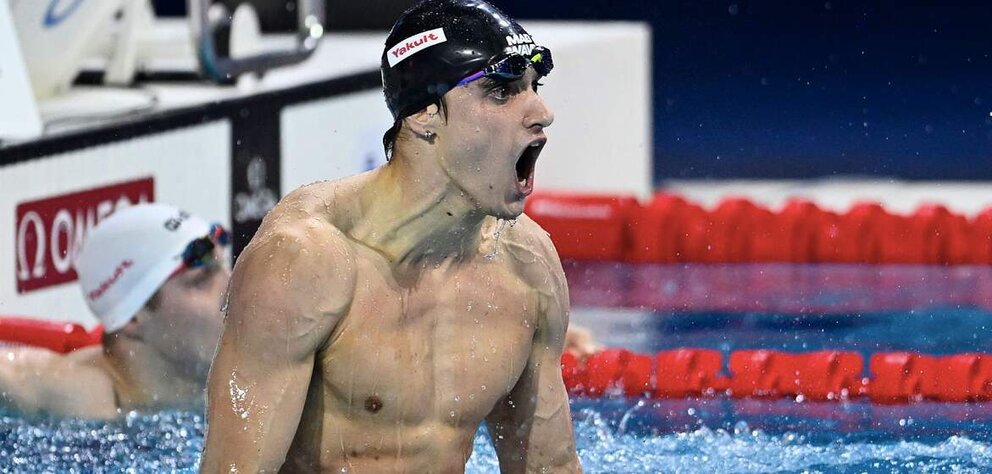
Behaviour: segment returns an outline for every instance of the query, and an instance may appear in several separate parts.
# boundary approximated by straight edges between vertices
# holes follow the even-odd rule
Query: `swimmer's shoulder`
[[[564,285],[564,275],[559,257],[549,234],[532,219],[525,214],[521,214],[513,225],[505,229],[505,239],[502,245],[513,259],[519,273],[529,280],[535,279],[541,281],[545,281],[550,277]]]
[[[558,254],[548,233],[528,216],[522,214],[508,232],[504,247],[508,255],[518,277],[538,293],[543,319],[537,324],[551,329],[546,335],[559,343],[563,343],[565,330],[567,326],[569,298],[567,282]]]
[[[282,222],[289,220],[316,220],[346,232],[357,217],[361,207],[359,190],[367,183],[372,175],[372,171],[331,181],[321,181],[302,186],[288,194],[268,213]]]
[[[354,248],[352,243],[328,214],[336,206],[333,195],[326,195],[327,189],[314,189],[328,184],[319,183],[301,188],[288,195],[267,214],[252,240],[239,257],[234,270],[232,289],[248,284],[262,292],[266,287],[279,289],[279,291],[264,291],[268,295],[284,299],[286,305],[304,313],[331,313],[341,311],[349,305],[354,292],[356,276]]]
[[[102,365],[103,355],[102,346],[96,345],[82,348],[66,354],[58,353],[45,348],[35,347],[15,347],[2,350],[3,366],[9,367],[43,379],[49,379],[64,375],[75,378],[76,373],[85,378],[110,379]]]
[[[23,347],[3,350],[4,364],[0,365],[0,375],[4,401],[25,413],[48,413],[56,415],[108,419],[116,416],[116,405],[113,379],[102,363],[102,346],[95,346],[78,350],[66,355],[53,352],[43,348]]]
[[[358,190],[371,178],[369,172],[336,180],[316,182],[299,187],[282,198],[277,204],[265,217],[259,229],[261,233],[280,231],[285,232],[316,231],[326,233],[323,237],[334,239],[344,238],[350,223],[360,206]]]
[[[543,229],[537,222],[525,214],[521,214],[516,220],[514,224],[506,229],[506,245],[516,248],[548,262],[550,265],[560,267],[560,259],[548,232]]]

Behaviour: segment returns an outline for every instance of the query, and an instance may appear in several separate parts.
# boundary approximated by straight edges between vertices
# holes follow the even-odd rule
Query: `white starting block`
[[[3,138],[26,139],[41,136],[43,126],[36,105],[25,63],[22,56],[7,0],[0,0],[0,142]]]
[[[154,97],[141,91],[124,92],[120,89],[132,85],[137,74],[164,71],[171,73],[182,72],[191,78],[201,77],[217,83],[233,83],[239,79],[252,80],[251,75],[302,62],[314,52],[323,33],[323,1],[315,0],[300,1],[299,29],[294,46],[281,50],[266,49],[263,44],[257,16],[249,4],[243,3],[230,15],[222,5],[205,0],[188,0],[189,21],[156,19],[149,0],[0,0],[0,73],[0,104],[15,104],[0,111],[0,140],[36,138],[45,132],[38,119],[45,125],[63,123],[81,115],[87,120],[152,111],[158,104]],[[103,86],[119,86],[115,93],[71,86],[81,70],[98,70]],[[33,107],[24,103],[32,98],[36,101]],[[29,80],[29,89],[24,86],[25,73]]]

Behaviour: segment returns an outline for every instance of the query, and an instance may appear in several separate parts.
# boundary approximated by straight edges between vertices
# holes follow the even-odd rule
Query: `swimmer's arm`
[[[100,419],[113,419],[117,414],[113,385],[107,373],[78,361],[71,357],[40,348],[20,347],[0,350],[0,405],[28,415],[42,413],[55,416]]]
[[[25,413],[36,412],[40,409],[43,389],[42,385],[45,380],[48,368],[52,363],[52,358],[57,356],[53,353],[41,349],[29,348],[8,348],[0,351],[3,359],[0,363],[0,405]]]
[[[579,359],[583,359],[596,353],[603,350],[604,346],[594,338],[593,333],[587,328],[574,323],[570,323],[567,330],[566,337],[566,345],[565,350]]]
[[[564,349],[566,328],[568,324],[568,294],[564,277],[558,263],[553,294],[546,298],[547,304],[543,304],[542,319],[536,330],[528,363],[516,385],[506,397],[498,402],[492,413],[487,418],[487,424],[499,459],[501,472],[538,472],[567,473],[582,472],[576,451],[568,398],[562,378],[560,360]]]
[[[208,429],[201,468],[203,473],[232,472],[277,472],[285,459],[298,428],[314,366],[315,354],[327,340],[340,315],[350,300],[335,295],[349,295],[353,287],[353,269],[339,242],[329,239],[316,239],[306,229],[286,231],[266,229],[264,225],[253,242],[239,259],[231,281],[228,312],[222,337],[208,380]]]

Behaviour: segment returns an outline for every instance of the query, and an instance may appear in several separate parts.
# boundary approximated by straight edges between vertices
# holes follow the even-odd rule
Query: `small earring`
[[[436,136],[435,132],[429,130],[424,132],[425,137],[428,141],[433,140]]]

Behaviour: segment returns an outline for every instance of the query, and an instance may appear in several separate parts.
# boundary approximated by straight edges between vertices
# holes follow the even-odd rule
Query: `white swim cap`
[[[102,221],[89,233],[76,262],[76,269],[84,298],[94,315],[101,321],[105,332],[110,333],[123,328],[182,264],[182,252],[190,242],[208,234],[210,227],[207,222],[175,207],[163,204],[139,204],[116,212]]]

